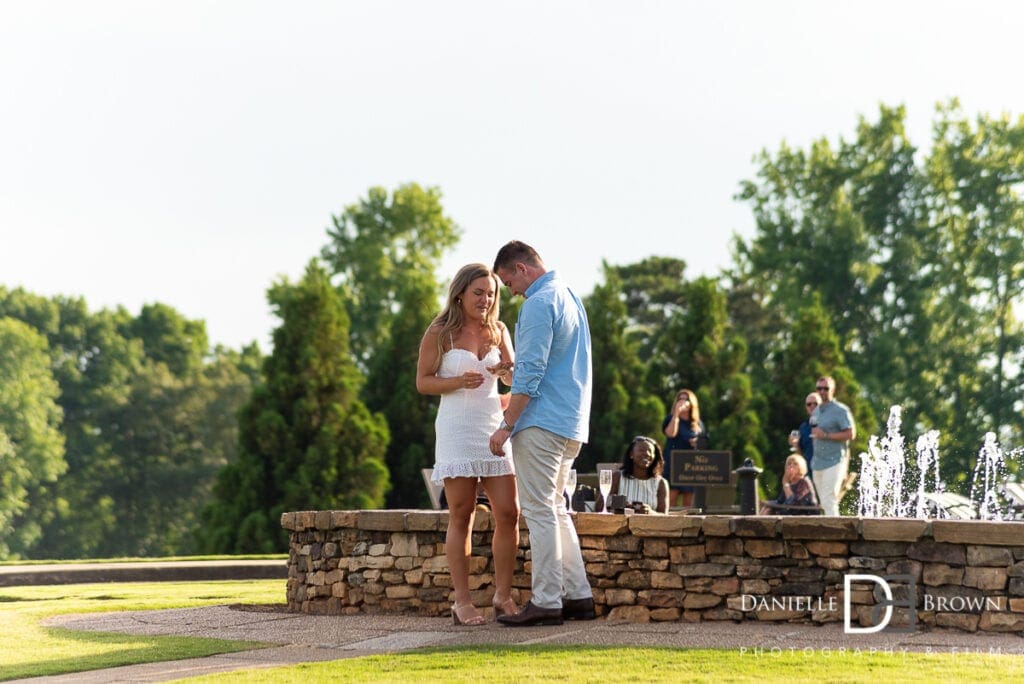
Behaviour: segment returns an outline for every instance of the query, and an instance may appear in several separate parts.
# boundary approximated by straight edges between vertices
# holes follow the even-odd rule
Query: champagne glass
[[[568,472],[565,485],[565,489],[569,502],[569,509],[572,510],[572,502],[573,496],[576,490],[577,482],[577,471],[571,468]]]
[[[609,513],[608,502],[612,484],[612,470],[608,469],[599,470],[599,488],[603,498],[603,513]]]

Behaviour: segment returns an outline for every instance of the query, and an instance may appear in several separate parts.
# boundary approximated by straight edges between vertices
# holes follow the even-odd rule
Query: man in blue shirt
[[[823,376],[816,382],[816,392],[820,395],[821,403],[813,412],[810,419],[811,433],[813,440],[813,482],[825,515],[839,516],[839,497],[848,471],[850,442],[856,438],[856,430],[852,413],[848,407],[835,399],[835,380],[830,376]]]
[[[813,468],[811,464],[813,457],[814,450],[813,445],[813,439],[811,436],[811,417],[813,413],[821,403],[821,396],[815,392],[810,392],[805,399],[805,408],[809,418],[798,426],[798,435],[795,440],[790,439],[790,446],[802,454],[808,465],[808,476],[813,477]]]
[[[593,619],[595,615],[593,596],[586,574],[576,530],[566,508],[562,492],[576,456],[588,436],[591,395],[591,342],[587,314],[580,300],[553,271],[548,271],[536,251],[527,244],[515,240],[500,248],[493,268],[512,294],[525,296],[515,329],[515,362],[510,401],[501,424],[490,438],[490,449],[496,455],[503,455],[502,445],[511,437],[521,509],[530,531],[532,598],[517,615],[499,615],[498,621],[510,626],[561,624],[564,619]]]

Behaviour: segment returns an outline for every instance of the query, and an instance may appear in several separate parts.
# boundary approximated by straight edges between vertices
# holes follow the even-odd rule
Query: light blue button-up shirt
[[[515,330],[515,368],[511,390],[513,394],[527,394],[531,399],[517,420],[513,434],[528,427],[539,427],[566,438],[582,442],[588,439],[592,390],[591,341],[588,320],[583,304],[554,271],[549,271],[532,283],[525,293],[526,298],[521,308]]]
[[[851,428],[854,424],[852,413],[846,405],[836,400],[832,400],[817,407],[811,415],[810,423],[829,433],[844,431]],[[815,472],[836,466],[848,454],[849,442],[820,439],[814,439],[814,448],[811,466]]]

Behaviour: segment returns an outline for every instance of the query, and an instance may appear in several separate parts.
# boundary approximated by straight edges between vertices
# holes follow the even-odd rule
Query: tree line
[[[444,212],[440,190],[409,184],[391,190],[376,188],[333,218],[324,247],[297,281],[278,280],[267,293],[279,321],[269,356],[253,344],[239,351],[209,347],[204,322],[188,320],[164,304],[146,305],[137,316],[122,310],[90,312],[82,298],[44,298],[19,289],[0,291],[0,557],[67,558],[207,552],[276,552],[286,547],[278,519],[283,510],[428,506],[420,469],[431,466],[436,399],[416,394],[414,376],[419,338],[439,308],[441,258],[457,244],[463,230]],[[804,419],[803,398],[821,374],[836,377],[838,398],[851,407],[859,427],[853,454],[862,452],[893,404],[901,404],[908,441],[928,429],[940,430],[943,478],[954,489],[965,487],[985,432],[993,431],[1004,446],[1020,445],[1024,419],[1020,310],[1024,285],[1023,120],[981,115],[969,119],[952,100],[937,107],[929,146],[920,149],[906,136],[904,108],[881,106],[874,119],[861,118],[852,136],[759,153],[754,176],[742,182],[735,199],[749,205],[756,225],[751,239],[734,238],[732,264],[716,277],[689,277],[685,260],[661,254],[627,265],[602,264],[603,279],[585,298],[593,334],[594,394],[590,443],[581,452],[578,469],[618,459],[636,433],[662,439],[660,423],[679,388],[695,391],[714,447],[734,452],[734,467],[747,458],[765,469],[761,484],[773,493],[787,452],[786,435]],[[503,294],[502,317],[513,328],[518,306]]]

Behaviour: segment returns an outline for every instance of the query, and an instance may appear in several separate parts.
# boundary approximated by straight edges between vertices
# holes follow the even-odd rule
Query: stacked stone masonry
[[[745,620],[818,623],[844,620],[844,576],[857,574],[888,577],[894,597],[905,602],[914,591],[917,624],[956,628],[967,631],[1024,632],[1024,523],[822,517],[609,515],[583,513],[573,514],[599,614],[632,622],[664,621]],[[290,534],[287,591],[288,610],[315,614],[402,613],[436,616],[449,614],[453,592],[444,553],[447,512],[390,510],[386,511],[305,511],[283,513],[281,523]],[[470,585],[475,604],[488,610],[494,589],[490,548],[492,521],[488,513],[478,513],[474,524]],[[852,625],[874,626],[872,612],[884,595],[882,585],[874,581],[851,580],[849,601]],[[529,534],[523,524],[513,594],[520,604],[530,597]],[[895,607],[890,625],[906,625],[911,618],[909,608]]]

